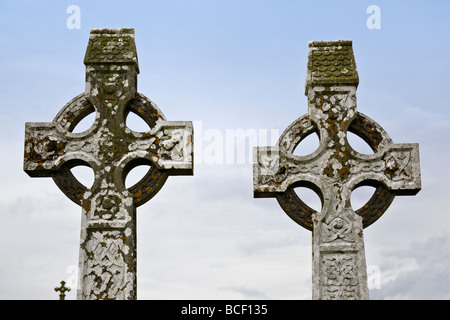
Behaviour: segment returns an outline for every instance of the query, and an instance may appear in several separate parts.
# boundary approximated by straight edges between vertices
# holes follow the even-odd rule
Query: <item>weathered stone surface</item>
[[[295,121],[283,133],[274,147],[257,147],[254,151],[254,197],[276,197],[283,210],[297,223],[313,232],[313,299],[368,299],[368,292],[363,237],[363,229],[378,219],[387,209],[396,195],[415,195],[421,188],[418,144],[395,144],[376,122],[356,110],[356,92],[358,77],[351,41],[310,42],[305,92],[308,98],[308,113]],[[350,205],[350,193],[360,185],[376,186],[376,191],[368,203],[355,212]],[[295,193],[294,187],[304,186],[316,191],[322,201],[322,210],[317,212],[305,204]],[[320,142],[319,148],[309,156],[298,156],[293,154],[295,147],[310,134],[318,134]],[[361,154],[352,149],[347,140],[347,131],[355,133],[368,143],[374,153],[369,155]]]
[[[79,95],[62,108],[51,123],[26,123],[25,138],[24,169],[31,177],[52,177],[60,189],[73,201],[82,207],[82,219],[78,292],[78,299],[136,299],[136,207],[145,203],[159,191],[169,175],[193,175],[193,128],[191,122],[167,121],[155,103],[136,91],[138,68],[133,29],[92,29],[85,58],[86,72],[86,88],[84,93]],[[70,169],[78,164],[91,167],[96,175],[93,185],[89,190],[73,176]],[[139,164],[149,164],[152,168],[137,184],[127,189],[124,183],[126,174]],[[147,132],[135,132],[126,127],[125,120],[128,112],[133,112],[144,120],[152,129]],[[93,112],[97,114],[92,128],[80,133],[71,132],[84,117]]]

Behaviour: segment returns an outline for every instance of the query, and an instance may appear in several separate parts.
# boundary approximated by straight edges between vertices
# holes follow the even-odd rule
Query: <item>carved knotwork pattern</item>
[[[133,288],[134,274],[130,273],[125,262],[125,256],[131,250],[124,242],[125,235],[122,230],[115,230],[113,231],[94,231],[90,233],[90,237],[85,246],[86,255],[88,259],[84,275],[84,292],[87,299],[126,299],[125,289]]]
[[[343,216],[336,216],[323,223],[323,243],[329,243],[339,241],[350,242],[348,243],[354,242],[354,239],[352,231],[352,223],[347,217]]]
[[[326,300],[357,299],[358,293],[358,273],[356,259],[356,255],[352,253],[324,253],[322,259],[323,266],[322,277],[322,282],[323,286],[322,299]]]
[[[352,165],[350,171],[353,174],[359,173],[370,172],[384,173],[389,179],[393,181],[408,180],[412,180],[413,176],[412,171],[412,164],[410,163],[411,155],[410,151],[405,152],[403,151],[394,151],[384,156],[381,162],[367,163],[358,163],[357,161],[349,160]]]

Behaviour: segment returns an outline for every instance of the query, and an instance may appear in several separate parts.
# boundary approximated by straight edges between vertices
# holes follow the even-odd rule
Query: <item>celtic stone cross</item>
[[[77,96],[63,107],[51,123],[26,123],[25,138],[24,169],[31,177],[52,177],[58,186],[69,198],[82,207],[81,239],[79,262],[78,299],[136,299],[136,207],[143,204],[155,195],[163,185],[169,175],[193,175],[193,128],[191,122],[168,122],[155,104],[137,91],[137,75],[139,71],[133,29],[92,29],[89,40],[84,62],[86,66],[86,83],[85,92]],[[93,169],[95,178],[91,188],[84,187],[69,170],[76,165],[86,165]],[[134,186],[126,188],[124,183],[127,173],[135,167],[143,164],[151,165],[148,173]],[[144,119],[151,129],[146,132],[135,132],[126,127],[125,120],[130,111]],[[91,128],[81,133],[72,133],[76,125],[86,116],[94,111],[97,116]]]
[[[351,41],[309,42],[309,49],[305,93],[308,99],[308,113],[295,121],[282,133],[275,147],[256,147],[254,151],[254,197],[275,197],[285,212],[296,222],[307,229],[313,231],[313,299],[368,299],[368,289],[363,237],[363,229],[378,219],[390,205],[396,195],[415,195],[421,188],[418,144],[395,144],[376,122],[356,110],[356,89],[359,82]],[[351,206],[350,200],[351,192],[356,188],[365,185],[376,187],[374,194],[363,207],[355,211]],[[305,204],[295,193],[294,188],[299,186],[308,187],[318,194],[322,202],[322,210],[317,212]],[[316,133],[320,141],[318,149],[311,154],[304,156],[293,155],[294,150],[303,139],[312,133]],[[362,138],[370,146],[374,153],[369,155],[358,153],[350,147],[347,138],[348,131]]]

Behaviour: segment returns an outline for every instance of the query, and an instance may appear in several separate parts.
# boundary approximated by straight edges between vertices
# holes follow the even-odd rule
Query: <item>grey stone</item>
[[[369,299],[363,236],[363,229],[377,220],[387,209],[396,195],[413,195],[421,190],[421,182],[418,143],[395,144],[381,127],[373,120],[356,110],[356,91],[359,80],[351,41],[318,41],[309,43],[309,50],[305,91],[308,101],[308,113],[297,119],[287,128],[273,147],[254,147],[253,171],[254,197],[276,197],[281,207],[295,222],[313,232],[313,299]],[[369,185],[377,189],[366,205],[355,212],[350,203],[350,194],[357,186]],[[306,205],[295,193],[294,188],[300,186],[308,187],[315,191],[323,201],[320,213]],[[320,141],[318,149],[310,155],[300,156],[292,154],[297,145],[310,134],[317,134]],[[369,144],[374,153],[369,155],[359,153],[352,149],[347,140],[347,131],[353,132]]]
[[[51,177],[62,191],[73,201],[82,207],[81,239],[79,263],[78,299],[136,299],[136,208],[152,198],[162,187],[169,175],[193,175],[193,128],[191,122],[167,121],[158,107],[150,100],[137,92],[137,75],[139,71],[133,29],[92,29],[84,62],[86,66],[86,83],[85,92],[77,96],[63,107],[51,123],[26,123],[25,136],[24,170],[32,177]],[[89,190],[73,176],[70,169],[78,165],[90,166],[96,175],[93,185]],[[141,164],[148,164],[152,168],[139,182],[130,188],[125,187],[125,177],[130,170]],[[152,128],[147,132],[135,132],[126,127],[125,118],[130,111],[139,116]],[[81,133],[72,133],[76,125],[86,116],[94,111],[97,116],[91,128]]]

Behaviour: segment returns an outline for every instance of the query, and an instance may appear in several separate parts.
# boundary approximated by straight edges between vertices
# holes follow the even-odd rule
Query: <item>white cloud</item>
[[[424,241],[412,241],[409,247],[403,250],[386,250],[385,255],[380,264],[381,273],[381,289],[371,291],[371,299],[378,299],[450,299],[450,293],[449,289],[450,283],[450,270],[448,267],[450,264],[450,238],[447,234],[433,236]]]

